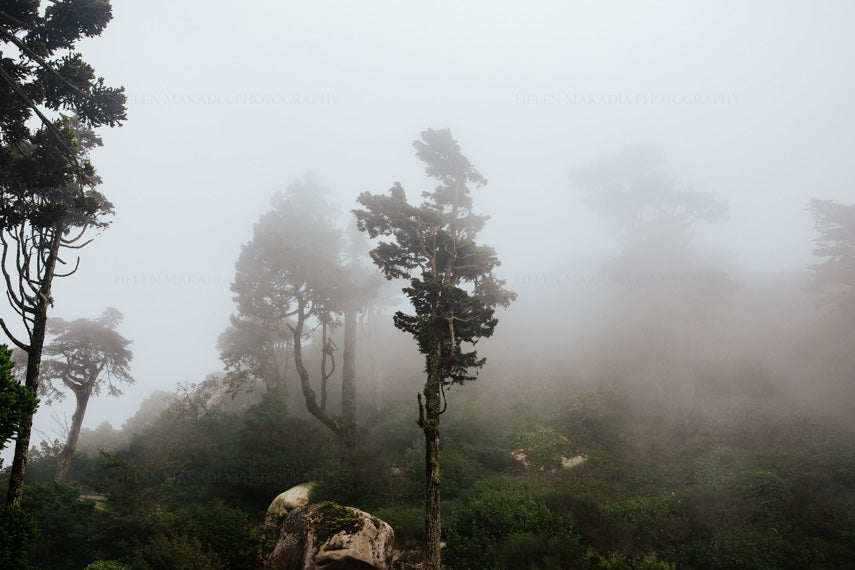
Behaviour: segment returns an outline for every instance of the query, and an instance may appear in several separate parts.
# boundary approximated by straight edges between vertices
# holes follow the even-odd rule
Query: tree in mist
[[[272,200],[273,210],[263,215],[255,226],[253,239],[244,245],[236,265],[237,272],[232,287],[238,312],[231,327],[244,323],[262,337],[266,344],[255,348],[255,354],[246,350],[234,351],[234,327],[221,342],[224,360],[233,362],[230,370],[244,370],[253,375],[263,374],[282,379],[288,363],[286,350],[290,347],[307,410],[338,436],[344,448],[352,450],[356,442],[356,396],[355,359],[356,315],[364,299],[370,296],[370,280],[358,270],[358,265],[345,246],[342,233],[333,223],[334,208],[323,198],[324,191],[311,176],[292,184],[283,195],[278,193]],[[339,350],[332,338],[333,329],[344,320],[341,414],[334,414],[327,409],[328,383],[336,369],[335,353]],[[311,381],[311,375],[304,360],[303,342],[318,330],[321,354],[320,365],[320,402]]]
[[[618,376],[628,375],[638,381],[648,380],[666,391],[668,398],[688,398],[697,403],[700,356],[710,342],[709,331],[713,329],[714,307],[735,288],[723,268],[704,259],[693,245],[693,233],[700,224],[724,219],[728,207],[711,194],[683,185],[664,170],[661,152],[654,148],[638,145],[575,171],[572,178],[586,204],[619,234],[622,250],[604,266],[604,276],[608,283],[610,318],[604,320],[608,337],[602,344],[608,347],[607,365]]]
[[[623,245],[623,251],[618,261],[627,266],[626,270],[635,271],[653,261],[670,264],[684,263],[688,260],[694,227],[701,222],[710,222],[726,218],[727,206],[710,193],[698,191],[691,187],[680,188],[676,179],[663,171],[661,153],[653,148],[640,146],[628,148],[617,155],[577,170],[572,177],[581,190],[583,199],[596,214],[619,231]],[[634,260],[644,257],[644,264],[635,264]]]
[[[473,213],[469,185],[482,186],[487,182],[463,154],[448,130],[426,130],[414,144],[417,157],[426,164],[426,173],[440,183],[433,192],[423,192],[424,201],[418,207],[409,203],[400,184],[396,183],[387,195],[361,194],[357,200],[365,209],[354,211],[360,230],[367,232],[372,239],[386,237],[371,252],[371,257],[388,279],[407,278],[410,284],[403,290],[414,308],[414,314],[396,313],[393,321],[397,328],[413,335],[426,362],[426,380],[422,394],[418,394],[419,410],[418,424],[425,434],[425,568],[439,569],[441,532],[439,443],[440,439],[440,417],[446,408],[445,390],[447,386],[473,380],[485,361],[474,350],[464,351],[464,344],[474,344],[481,338],[491,336],[498,321],[493,314],[497,305],[508,306],[515,297],[493,273],[499,261],[493,248],[477,244],[476,239],[487,218]]]
[[[9,303],[20,319],[24,334],[14,334],[6,321],[0,318],[0,326],[13,343],[27,354],[26,385],[36,392],[39,386],[39,369],[49,309],[53,305],[52,288],[54,278],[69,276],[77,270],[77,264],[65,271],[59,268],[66,263],[64,252],[77,251],[90,242],[83,239],[88,229],[100,230],[110,224],[105,218],[112,213],[112,204],[94,187],[100,182],[87,158],[89,150],[102,142],[87,129],[75,130],[75,122],[65,118],[61,123],[65,146],[73,148],[78,159],[83,162],[82,174],[49,132],[41,131],[29,142],[3,146],[7,160],[0,174],[0,189],[4,211],[0,240],[2,251],[0,263]],[[32,423],[31,418],[24,423],[17,439],[7,500],[8,505],[19,505],[22,491]]]
[[[4,56],[0,70],[0,115],[2,119],[2,135],[4,144],[17,143],[32,139],[30,119],[37,116],[42,128],[52,132],[56,143],[63,144],[65,140],[56,122],[48,118],[47,113],[59,111],[74,111],[87,126],[107,125],[114,126],[126,118],[124,88],[112,88],[105,85],[103,78],[96,77],[94,69],[84,61],[81,54],[73,51],[79,40],[100,35],[113,16],[109,0],[57,0],[42,11],[39,0],[28,0],[21,2],[6,2],[0,11],[0,39]],[[77,158],[70,145],[65,149],[68,160]]]
[[[5,3],[0,11],[0,39],[4,56],[0,62],[0,222],[3,249],[2,266],[8,298],[26,330],[26,342],[13,335],[5,322],[0,324],[11,341],[28,354],[26,385],[35,392],[38,388],[39,368],[48,308],[52,305],[51,288],[63,247],[82,247],[77,235],[89,227],[104,227],[103,217],[113,208],[94,188],[98,181],[86,152],[101,141],[86,134],[87,130],[103,125],[116,126],[126,119],[124,89],[107,87],[81,55],[73,51],[79,40],[100,35],[112,16],[109,0],[58,0],[42,10],[38,0],[22,2]],[[31,417],[23,423],[17,439],[6,505],[20,505],[32,423]],[[80,123],[76,129],[73,120],[57,113],[72,113]]]
[[[69,390],[75,395],[76,405],[68,435],[59,457],[55,481],[65,480],[77,443],[90,396],[106,391],[109,396],[119,396],[121,392],[118,382],[133,383],[129,368],[132,354],[128,347],[130,342],[117,332],[116,328],[123,318],[117,309],[108,308],[99,319],[77,319],[71,322],[56,318],[48,320],[47,331],[55,337],[44,348],[43,354],[41,392],[50,400],[64,399],[65,395],[56,383],[61,382],[61,387]]]
[[[225,382],[233,394],[259,381],[264,384],[266,397],[281,399],[286,395],[288,372],[292,362],[292,347],[291,334],[283,322],[231,315],[230,324],[220,336],[218,342],[221,358],[226,368]]]
[[[813,253],[823,261],[811,267],[817,287],[839,306],[850,310],[855,308],[855,205],[840,204],[830,200],[811,199],[808,208],[813,218],[815,230],[820,234],[815,240],[816,247]]]

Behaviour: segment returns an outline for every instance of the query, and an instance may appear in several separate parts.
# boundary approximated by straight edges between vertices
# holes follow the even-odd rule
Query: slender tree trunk
[[[301,340],[302,332],[306,316],[302,314],[298,318],[297,325],[292,328],[294,343],[294,353],[295,367],[299,376],[306,407],[309,412],[320,421],[337,436],[341,437],[342,430],[339,418],[334,415],[329,413],[317,404],[317,396],[310,383],[310,375],[304,364],[302,357],[302,347]]]
[[[439,447],[440,443],[441,385],[442,380],[441,367],[441,345],[439,341],[435,341],[431,351],[427,358],[428,375],[423,394],[425,399],[423,409],[421,409],[419,422],[425,435],[425,527],[424,560],[423,569],[428,570],[441,570],[441,554],[440,467]]]
[[[384,370],[376,362],[372,362],[372,375],[373,379],[372,392],[373,422],[379,419],[383,411]]]
[[[61,451],[54,480],[60,482],[65,481],[72,457],[73,457],[88,403],[91,393],[91,385],[88,385],[78,393],[75,393],[77,402],[66,444]]]
[[[344,342],[342,371],[342,443],[347,453],[352,452],[356,445],[356,368],[355,363],[356,341],[356,312],[351,306],[345,310],[344,319]]]
[[[45,336],[48,309],[51,304],[51,288],[61,241],[62,231],[56,228],[52,237],[51,247],[47,257],[37,299],[28,353],[27,368],[25,385],[38,394],[40,365]],[[6,500],[6,506],[20,506],[28,455],[33,419],[32,415],[21,424],[16,443]]]
[[[320,406],[322,410],[326,410],[327,394],[327,381],[331,373],[327,374],[327,360],[328,356],[332,356],[330,344],[328,344],[327,327],[327,319],[325,318],[322,323],[322,339],[321,343],[322,347],[321,364],[321,402]]]

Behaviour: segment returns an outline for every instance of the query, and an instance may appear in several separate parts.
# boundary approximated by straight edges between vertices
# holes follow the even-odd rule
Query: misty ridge
[[[225,13],[191,1],[170,7],[103,0],[31,1],[0,6],[0,271],[7,304],[0,312],[0,491],[0,567],[117,570],[261,568],[500,569],[855,568],[855,206],[848,149],[853,136],[850,6],[839,2],[817,10],[791,3],[734,7],[614,5],[520,6],[326,6],[261,2]]]

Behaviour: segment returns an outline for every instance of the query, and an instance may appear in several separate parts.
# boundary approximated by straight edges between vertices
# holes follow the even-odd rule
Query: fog
[[[126,315],[119,332],[133,341],[135,382],[120,399],[101,398],[91,401],[84,426],[123,425],[150,393],[201,380],[222,368],[216,343],[234,309],[230,287],[238,254],[273,194],[312,171],[345,217],[361,191],[384,192],[397,180],[413,195],[431,187],[411,145],[425,128],[448,128],[489,184],[474,192],[475,210],[491,217],[480,239],[498,249],[501,275],[520,298],[501,318],[497,336],[484,342],[485,380],[501,377],[532,390],[567,374],[576,380],[690,378],[694,387],[711,366],[728,358],[727,370],[756,365],[789,396],[819,404],[820,395],[805,384],[806,372],[774,358],[800,345],[813,325],[814,298],[806,291],[816,235],[806,206],[810,197],[852,202],[855,78],[851,73],[855,6],[848,2],[679,3],[675,2],[469,3],[287,3],[259,0],[237,6],[191,0],[181,2],[113,0],[114,19],[102,36],[83,43],[80,51],[109,84],[126,86],[129,121],[120,128],[99,130],[105,145],[92,158],[116,211],[112,225],[82,251],[79,273],[54,283],[55,317],[93,317],[114,306]],[[658,351],[656,341],[682,335],[664,324],[648,345],[633,344],[659,309],[680,309],[664,299],[632,303],[656,288],[665,271],[650,263],[645,283],[609,278],[603,271],[625,248],[620,232],[586,203],[578,173],[640,146],[655,149],[661,170],[679,188],[710,194],[727,206],[727,218],[691,226],[691,267],[715,267],[721,280],[735,285],[679,343]],[[556,372],[553,378],[523,378],[529,358]],[[51,430],[51,410],[44,406],[37,415],[36,430]],[[687,295],[688,313],[710,302]]]

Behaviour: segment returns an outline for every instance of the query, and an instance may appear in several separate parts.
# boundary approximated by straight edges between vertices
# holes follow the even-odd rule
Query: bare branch
[[[90,238],[90,239],[81,244],[76,245],[72,245],[74,241],[70,242],[63,240],[62,247],[69,249],[77,250],[82,249],[92,242],[95,238]]]
[[[66,277],[72,275],[78,270],[80,262],[80,257],[78,257],[75,266],[70,272],[62,274],[58,273],[55,273],[54,277],[61,277],[59,278]]]
[[[0,325],[7,336],[17,347],[26,352],[29,352],[30,348],[29,346],[20,341],[10,332],[2,318],[0,318]]]
[[[82,227],[82,228],[77,236],[73,238],[62,238],[62,242],[65,247],[68,244],[72,244],[82,238],[84,234],[88,228],[88,223]],[[88,240],[91,241],[93,240]]]

